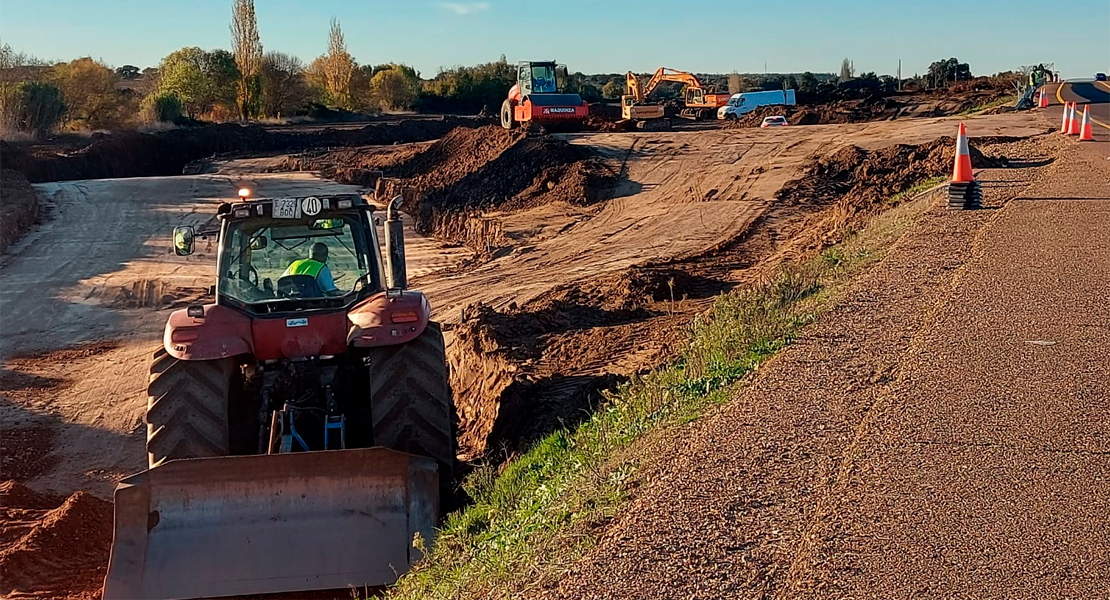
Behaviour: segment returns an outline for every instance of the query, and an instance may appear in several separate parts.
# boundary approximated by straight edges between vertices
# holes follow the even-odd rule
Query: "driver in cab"
[[[283,272],[282,277],[293,275],[307,275],[315,278],[324,294],[331,295],[339,292],[327,263],[328,255],[328,247],[323,243],[318,242],[312,245],[310,258],[296,260]]]

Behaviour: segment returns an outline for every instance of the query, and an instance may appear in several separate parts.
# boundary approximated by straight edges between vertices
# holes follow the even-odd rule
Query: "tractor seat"
[[[277,293],[279,297],[310,298],[316,298],[323,297],[324,293],[315,277],[310,275],[298,274],[282,276],[277,281]]]

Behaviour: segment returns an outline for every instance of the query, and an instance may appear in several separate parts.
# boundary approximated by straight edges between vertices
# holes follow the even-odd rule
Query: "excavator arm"
[[[694,75],[690,73],[664,67],[660,67],[653,75],[646,87],[643,90],[643,97],[648,97],[663,81],[682,83],[691,88],[700,88],[702,87],[698,79]]]
[[[646,95],[642,90],[637,76],[633,72],[629,71],[626,75],[626,94],[632,96],[637,104],[644,102]]]

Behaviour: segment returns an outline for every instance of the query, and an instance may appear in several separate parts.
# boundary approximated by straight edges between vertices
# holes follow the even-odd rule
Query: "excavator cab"
[[[688,106],[697,106],[705,104],[705,94],[704,89],[688,87],[685,90],[685,104]]]
[[[197,237],[218,235],[215,301],[172,312],[151,363],[146,417],[149,469],[120,481],[115,494],[115,529],[104,593],[105,600],[132,598],[168,599],[293,592],[391,584],[422,555],[413,538],[432,544],[435,524],[452,500],[456,418],[448,381],[444,341],[424,295],[407,289],[398,195],[388,207],[384,266],[371,205],[356,194],[249,200],[221,205],[218,232],[195,232],[187,226],[174,229],[174,254],[192,255]]]

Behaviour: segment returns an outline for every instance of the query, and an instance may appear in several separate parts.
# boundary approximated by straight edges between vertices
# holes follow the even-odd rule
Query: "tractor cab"
[[[218,214],[220,225],[218,236],[218,274],[216,286],[216,304],[230,306],[252,314],[263,314],[311,309],[340,308],[385,288],[377,233],[371,222],[372,207],[357,194],[329,196],[251,200],[222,206]],[[191,255],[196,234],[191,226],[177,227],[174,232],[175,254]]]

